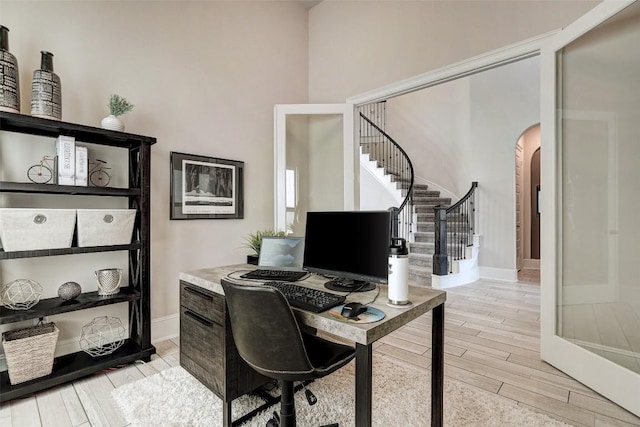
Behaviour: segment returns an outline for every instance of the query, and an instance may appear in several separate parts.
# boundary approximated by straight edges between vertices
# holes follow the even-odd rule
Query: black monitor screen
[[[303,267],[311,272],[361,281],[380,283],[387,283],[388,277],[388,259],[391,230],[391,216],[389,211],[351,211],[343,212],[336,211],[332,212],[307,212]]]

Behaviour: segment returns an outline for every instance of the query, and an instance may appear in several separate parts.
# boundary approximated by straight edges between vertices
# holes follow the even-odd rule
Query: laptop
[[[258,263],[258,268],[242,275],[240,277],[249,279],[282,281],[298,281],[304,277],[309,273],[302,269],[303,264],[304,246],[304,238],[300,237],[265,237],[262,239]]]

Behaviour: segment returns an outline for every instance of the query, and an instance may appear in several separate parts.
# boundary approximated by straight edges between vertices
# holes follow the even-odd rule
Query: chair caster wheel
[[[280,424],[280,418],[278,413],[274,411],[273,413],[273,417],[267,421],[266,427],[278,427]]]

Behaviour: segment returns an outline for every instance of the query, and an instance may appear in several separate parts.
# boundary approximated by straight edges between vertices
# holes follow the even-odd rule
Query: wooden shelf
[[[53,369],[50,375],[38,378],[19,384],[11,385],[7,371],[0,372],[0,403],[34,393],[41,390],[62,384],[100,371],[109,368],[143,359],[147,359],[156,352],[153,346],[144,349],[128,338],[123,345],[110,355],[98,357],[93,357],[82,351],[58,357],[54,359]]]
[[[40,257],[77,254],[100,252],[109,252],[125,250],[138,250],[142,246],[140,242],[134,242],[134,243],[126,245],[101,246],[87,247],[77,247],[53,249],[32,250],[24,251],[18,251],[6,252],[0,249],[0,260],[9,259],[14,259]]]
[[[51,256],[120,251],[129,251],[129,278],[128,287],[120,289],[118,294],[110,296],[98,296],[96,292],[84,292],[73,301],[66,301],[59,298],[45,298],[29,310],[12,310],[0,306],[0,325],[8,324],[119,303],[128,303],[129,338],[123,346],[110,355],[95,358],[81,351],[56,358],[50,375],[15,385],[10,384],[7,371],[0,372],[0,402],[14,399],[74,380],[99,371],[142,359],[148,361],[155,350],[151,343],[150,294],[151,293],[150,232],[151,145],[157,143],[155,138],[60,121],[39,118],[14,113],[0,112],[0,143],[11,140],[10,132],[33,136],[33,146],[45,142],[49,144],[60,135],[71,136],[77,141],[90,144],[117,147],[127,151],[129,174],[126,188],[66,186],[54,184],[37,184],[29,182],[0,181],[0,194],[9,193],[32,194],[35,201],[37,194],[52,194],[63,200],[45,200],[43,204],[65,205],[70,199],[64,200],[64,196],[105,196],[126,198],[130,209],[137,209],[137,214],[133,234],[138,241],[124,245],[84,247],[6,252],[0,249],[0,261]],[[3,162],[12,161],[7,153]],[[62,260],[61,268],[65,268],[66,260]],[[72,243],[78,242],[75,236]]]
[[[21,182],[0,181],[0,192],[13,193],[52,194],[75,195],[102,196],[125,197],[134,196],[140,196],[141,192],[140,189],[119,188],[83,186],[71,186],[52,184],[40,184]]]
[[[56,138],[60,135],[72,136],[78,141],[127,148],[138,147],[141,143],[152,144],[156,142],[156,138],[114,131],[88,126],[49,119],[39,118],[21,114],[5,112],[0,112],[0,129],[6,131],[50,137]]]
[[[40,300],[34,307],[26,310],[13,310],[0,305],[0,324],[5,324],[59,314],[101,306],[131,301],[135,301],[140,299],[140,294],[130,288],[122,287],[119,293],[111,296],[99,296],[97,291],[82,293],[75,299],[70,301],[66,301],[57,297]]]

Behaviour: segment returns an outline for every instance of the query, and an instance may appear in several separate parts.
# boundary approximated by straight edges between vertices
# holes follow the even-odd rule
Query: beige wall
[[[154,136],[159,142],[152,147],[151,219],[152,223],[152,319],[159,320],[178,314],[178,275],[180,271],[216,265],[243,262],[250,251],[242,247],[246,233],[273,226],[273,104],[307,102],[307,9],[291,2],[246,2],[242,1],[178,2],[53,1],[33,2],[1,0],[0,5],[1,23],[10,29],[10,49],[19,62],[22,98],[22,113],[29,114],[31,74],[39,65],[41,49],[54,53],[54,67],[62,82],[63,120],[96,126],[107,113],[106,103],[111,93],[118,93],[135,104],[135,109],[123,117],[128,132]],[[169,151],[174,151],[245,161],[244,220],[169,220]],[[73,257],[51,257],[39,270],[50,268],[48,276],[40,272],[49,294],[55,294],[59,285],[74,273],[85,289],[94,286],[93,269],[79,265],[83,261]],[[5,283],[28,271],[27,262],[22,273],[0,263],[0,282]],[[12,155],[11,162],[21,162],[25,171],[31,159],[17,159]],[[66,273],[57,267],[63,262],[67,263]]]
[[[342,102],[348,97],[463,60],[565,26],[592,8],[598,1],[401,1],[335,1],[326,0],[309,10],[309,102]]]

